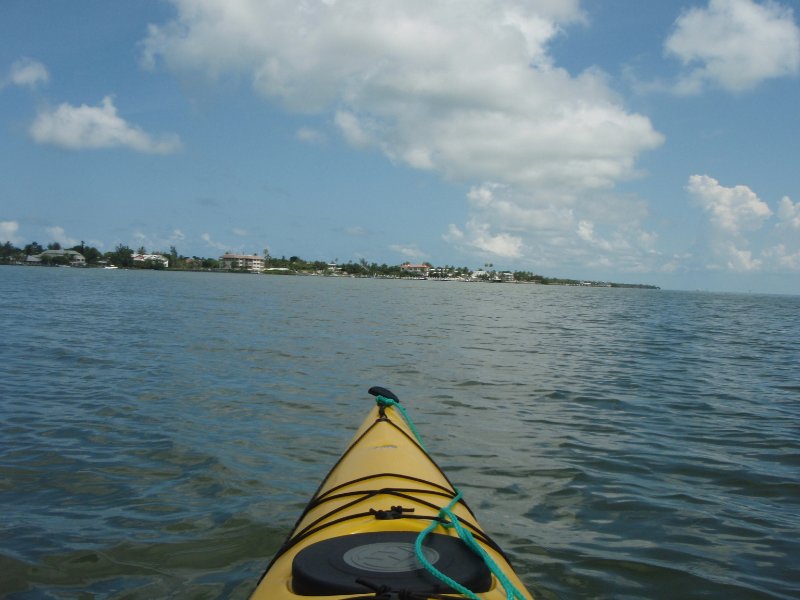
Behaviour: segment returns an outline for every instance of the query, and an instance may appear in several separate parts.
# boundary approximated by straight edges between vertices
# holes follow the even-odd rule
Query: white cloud
[[[335,116],[335,123],[339,128],[346,140],[352,145],[359,148],[364,148],[374,143],[374,141],[368,130],[370,124],[365,121],[361,121],[353,114],[347,111],[338,111]]]
[[[23,57],[14,62],[10,69],[7,82],[13,85],[24,87],[34,88],[41,84],[47,84],[50,77],[47,68],[40,62],[27,57]]]
[[[522,256],[523,250],[523,242],[521,237],[504,232],[493,234],[488,224],[478,222],[473,219],[468,225],[472,238],[470,243],[482,253],[487,253],[497,257],[511,259],[516,259]]]
[[[764,251],[764,256],[772,261],[778,269],[783,269],[791,271],[796,271],[800,270],[800,248],[793,251],[784,244],[778,244],[769,248]]]
[[[769,240],[770,246],[765,249],[763,253],[764,259],[777,271],[800,271],[800,236],[798,232],[800,228],[800,202],[794,203],[788,196],[784,196],[779,202],[777,212],[777,222],[774,228],[770,231]]]
[[[209,233],[204,233],[201,235],[201,239],[206,242],[209,247],[222,251],[226,251],[227,247],[224,244],[214,241],[211,237]]]
[[[54,242],[58,242],[63,248],[67,248],[75,246],[79,243],[79,241],[66,235],[65,230],[59,226],[52,226],[45,229],[48,234]]]
[[[754,271],[759,270],[763,263],[762,260],[753,258],[752,251],[738,248],[733,241],[726,241],[721,248],[721,254],[725,255],[727,259],[727,268],[734,271]]]
[[[779,204],[778,215],[781,221],[780,226],[786,227],[792,229],[800,229],[800,202],[794,204],[788,196],[784,196]]]
[[[464,233],[456,224],[449,224],[447,233],[442,235],[442,239],[450,243],[457,244],[461,242],[464,238]]]
[[[737,235],[743,231],[760,229],[772,213],[768,205],[764,202],[747,186],[739,185],[729,188],[720,185],[718,181],[706,175],[692,175],[689,179],[688,190],[700,203],[703,208],[710,214],[711,223],[718,229],[733,235]]]
[[[74,106],[64,103],[54,110],[41,111],[29,129],[32,137],[37,143],[50,144],[73,150],[124,147],[140,152],[155,154],[167,154],[176,152],[182,147],[177,135],[171,134],[155,138],[137,127],[130,124],[120,117],[111,97],[106,96],[99,106]]]
[[[456,246],[470,250],[481,256],[489,256],[498,258],[513,259],[519,258],[523,255],[524,243],[521,237],[506,232],[492,233],[491,225],[473,218],[466,224],[466,232],[462,230],[454,224],[449,225],[448,232],[441,236],[444,240]]]
[[[233,234],[240,237],[244,237],[250,235],[248,230],[247,230],[243,228],[236,227],[231,230]]]
[[[698,93],[710,83],[716,84],[727,90],[736,92],[751,89],[768,79],[797,74],[800,69],[800,29],[795,25],[792,9],[772,1],[758,3],[752,0],[710,0],[707,8],[693,8],[686,11],[677,19],[675,29],[665,43],[666,52],[679,58],[689,71],[682,76],[674,90],[680,93]]]
[[[451,224],[442,238],[454,246],[482,257],[501,257],[523,262],[529,268],[536,270],[557,265],[611,268],[635,272],[661,269],[664,258],[653,249],[658,236],[641,226],[648,213],[639,200],[596,192],[585,198],[577,198],[570,194],[540,194],[504,184],[484,184],[472,188],[468,194],[471,218],[464,228]]]
[[[616,249],[621,234],[641,238],[639,222],[646,212],[640,204],[610,193],[618,182],[637,177],[636,159],[664,142],[647,117],[628,111],[597,68],[575,75],[557,66],[548,48],[567,26],[586,20],[577,0],[465,0],[455,3],[403,0],[310,3],[287,0],[173,0],[178,15],[173,22],[152,26],[144,43],[144,61],[149,65],[208,74],[212,82],[227,76],[250,78],[254,91],[292,111],[329,115],[343,138],[355,147],[378,150],[394,162],[470,184],[474,190],[502,186],[486,207],[470,194],[464,248],[520,259],[548,244],[548,255],[559,256],[570,243],[581,243],[575,228],[581,219],[591,220]],[[312,130],[299,136],[313,141]],[[445,239],[457,240],[452,229]]]
[[[586,241],[592,242],[595,238],[594,229],[594,225],[589,221],[583,220],[578,223],[577,233],[578,237]]]
[[[19,229],[19,223],[16,221],[0,221],[0,242],[10,242],[15,245],[22,241],[16,236]]]
[[[419,260],[427,258],[427,254],[416,246],[415,244],[394,244],[389,246],[389,248],[402,256],[406,259],[411,260]]]
[[[741,185],[727,188],[711,177],[704,175],[692,175],[686,189],[708,213],[710,228],[708,240],[712,252],[728,270],[744,272],[769,269],[780,271],[800,269],[800,239],[795,231],[800,227],[800,204],[793,203],[789,197],[783,197],[779,204],[777,212],[777,222],[774,227],[765,227],[775,214],[763,200],[747,186]]]

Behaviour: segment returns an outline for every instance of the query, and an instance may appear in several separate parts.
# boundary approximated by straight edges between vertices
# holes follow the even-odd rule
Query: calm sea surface
[[[371,405],[370,385],[386,385],[404,400],[431,453],[463,492],[487,530],[506,548],[524,581],[539,598],[800,598],[800,297],[433,282],[10,267],[0,268],[0,598],[246,598],[269,559]]]

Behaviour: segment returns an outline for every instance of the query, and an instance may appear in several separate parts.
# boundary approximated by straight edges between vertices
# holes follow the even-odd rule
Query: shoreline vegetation
[[[363,259],[341,263],[337,259],[331,262],[317,260],[309,261],[296,256],[271,257],[266,249],[262,255],[225,255],[218,259],[195,256],[188,257],[179,254],[175,246],[171,246],[169,252],[149,252],[142,246],[135,251],[127,245],[119,244],[114,250],[103,253],[83,242],[70,248],[63,248],[56,242],[43,247],[35,241],[19,249],[7,240],[0,248],[0,265],[14,265],[95,268],[144,269],[173,271],[256,274],[294,276],[316,276],[403,279],[420,279],[452,281],[506,283],[651,289],[661,289],[654,285],[580,280],[545,276],[526,271],[497,271],[492,263],[485,263],[482,268],[472,269],[450,265],[434,267],[429,261],[416,266],[406,263],[399,265],[380,264]],[[232,256],[252,260],[248,262],[225,260]],[[260,268],[253,268],[254,262]]]

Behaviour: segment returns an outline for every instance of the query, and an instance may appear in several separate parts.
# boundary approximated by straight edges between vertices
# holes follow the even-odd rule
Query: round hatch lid
[[[373,590],[359,580],[377,588],[385,586],[390,590],[435,593],[454,593],[452,589],[431,575],[417,559],[415,550],[416,532],[377,532],[331,538],[312,545],[298,553],[292,564],[292,587],[294,592],[301,595],[328,595],[354,593],[367,593]],[[465,587],[477,593],[488,591],[491,586],[491,573],[480,557],[473,552],[458,538],[440,534],[428,534],[422,549],[426,559],[441,572]]]

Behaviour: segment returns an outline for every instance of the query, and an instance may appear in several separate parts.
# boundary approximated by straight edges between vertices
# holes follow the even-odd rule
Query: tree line
[[[169,270],[221,270],[220,260],[212,258],[193,256],[189,257],[179,254],[175,246],[170,246],[169,252],[157,251],[150,253],[142,245],[135,251],[126,244],[118,244],[113,251],[102,252],[84,242],[66,249],[57,242],[50,243],[45,247],[34,241],[20,248],[7,241],[0,248],[0,263],[24,263],[27,257],[40,255],[47,250],[73,250],[83,255],[88,266],[103,266],[112,265],[123,268],[165,269],[163,262],[158,260],[133,261],[136,254],[158,254],[166,257],[169,262]],[[272,273],[299,274],[334,274],[361,277],[414,278],[419,276],[404,269],[399,265],[371,262],[364,259],[339,263],[338,258],[330,262],[315,260],[305,260],[297,256],[273,258],[266,249],[263,254],[266,269],[273,269]],[[513,271],[514,281],[549,285],[577,285],[586,283],[577,280],[547,277],[527,271]],[[459,278],[472,276],[470,268],[450,265],[434,268],[431,263],[425,262],[425,266],[430,267],[428,277],[432,279]],[[659,289],[653,285],[591,282],[593,286]],[[45,255],[41,260],[47,265],[70,264],[69,256]],[[486,279],[493,279],[497,274],[492,263],[484,263],[483,270]]]
[[[138,254],[150,254],[145,247],[141,246],[136,250],[125,244],[118,244],[113,251],[102,252],[96,248],[83,242],[71,247],[64,247],[56,241],[43,246],[35,241],[18,248],[7,240],[0,248],[0,262],[13,263],[24,262],[28,256],[39,256],[47,250],[70,250],[80,253],[84,258],[88,266],[97,266],[112,265],[124,268],[137,268],[164,269],[163,263],[157,260],[135,261],[133,257]],[[219,269],[219,261],[215,259],[195,256],[189,257],[180,255],[175,246],[171,246],[169,252],[158,251],[151,253],[165,256],[169,261],[169,269]],[[57,265],[71,263],[68,255],[46,255],[41,257],[45,264]]]

